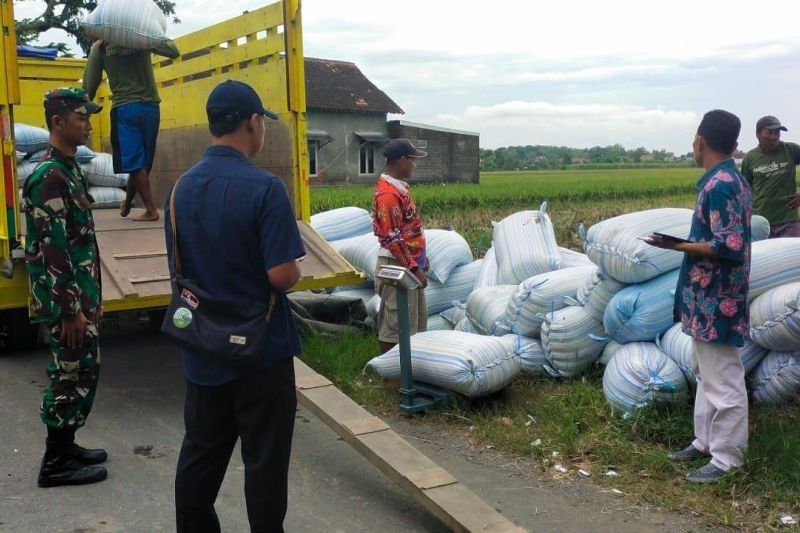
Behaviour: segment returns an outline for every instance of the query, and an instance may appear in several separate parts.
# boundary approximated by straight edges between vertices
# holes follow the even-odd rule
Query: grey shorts
[[[399,337],[398,310],[396,296],[396,289],[392,286],[382,283],[377,277],[377,272],[383,265],[400,265],[394,258],[378,257],[375,272],[375,290],[381,300],[377,321],[379,341],[391,343],[399,343]],[[424,289],[408,291],[409,317],[409,327],[411,335],[418,332],[427,331],[427,308]]]

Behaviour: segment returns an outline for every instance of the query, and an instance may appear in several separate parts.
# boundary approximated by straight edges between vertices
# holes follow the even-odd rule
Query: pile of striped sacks
[[[692,392],[690,340],[673,321],[674,294],[682,253],[654,248],[638,239],[657,231],[687,237],[691,224],[692,210],[666,208],[633,213],[606,220],[580,232],[586,255],[558,247],[545,204],[539,210],[516,213],[494,225],[493,244],[482,259],[470,261],[465,253],[445,280],[431,281],[427,290],[430,331],[411,336],[415,378],[470,396],[487,394],[508,385],[516,372],[544,372],[559,379],[579,376],[597,363],[604,364],[604,390],[609,403],[620,412],[629,413],[654,402],[684,402]],[[755,402],[783,402],[797,395],[800,388],[800,316],[797,311],[800,276],[800,239],[765,240],[770,227],[763,217],[753,217],[754,242],[751,279],[753,339],[741,350]],[[379,246],[371,232],[369,212],[362,212],[362,228],[370,232],[331,243],[352,263],[370,277]],[[368,364],[387,379],[400,375],[397,350],[374,359]],[[475,343],[479,337],[496,339],[484,357],[475,353]],[[378,304],[370,284],[360,289],[374,314]],[[438,230],[426,230],[430,241],[436,241]],[[439,258],[431,254],[431,269]]]
[[[111,154],[95,152],[84,146],[80,146],[76,155],[76,159],[83,169],[89,183],[89,193],[94,200],[92,208],[118,208],[126,195],[125,189],[128,179],[128,174],[116,174],[113,169],[113,158]],[[21,192],[26,179],[30,176],[45,156],[49,145],[49,132],[45,129],[21,123],[15,123],[15,138],[17,170],[17,177]]]

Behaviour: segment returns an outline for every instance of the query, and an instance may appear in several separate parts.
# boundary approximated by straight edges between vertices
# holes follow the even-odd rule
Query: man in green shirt
[[[158,221],[159,215],[151,194],[149,176],[152,167],[160,121],[159,98],[152,65],[151,52],[172,59],[176,58],[181,54],[171,40],[152,50],[133,50],[96,40],[89,54],[83,80],[83,86],[92,101],[102,81],[102,73],[106,72],[112,94],[111,123],[111,140],[113,151],[115,173],[130,173],[126,198],[121,207],[121,215],[125,218],[129,213],[137,191],[145,204],[146,212],[135,221]]]
[[[756,134],[759,145],[746,154],[742,163],[741,172],[752,188],[752,213],[764,216],[770,222],[770,238],[783,237],[800,237],[800,221],[797,210],[800,205],[800,196],[797,192],[796,167],[800,162],[800,144],[780,141],[781,131],[788,131],[775,116],[765,116],[757,121]]]

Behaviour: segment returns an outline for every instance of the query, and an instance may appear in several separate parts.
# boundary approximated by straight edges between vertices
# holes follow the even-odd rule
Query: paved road
[[[173,492],[174,469],[182,436],[183,377],[178,354],[168,343],[133,321],[122,320],[122,331],[103,337],[102,368],[98,396],[87,426],[77,434],[82,445],[104,447],[110,452],[109,479],[95,486],[37,489],[35,479],[44,446],[44,428],[38,418],[38,404],[45,381],[46,354],[43,349],[0,356],[0,531],[96,532],[117,531],[148,532],[174,529]],[[387,422],[476,493],[520,525],[534,531],[682,531],[699,529],[696,523],[682,516],[656,513],[629,504],[586,483],[551,480],[524,464],[517,467],[492,452],[471,449],[465,438],[427,425],[392,417]],[[289,510],[285,525],[287,531],[361,532],[444,531],[441,525],[322,423],[302,408],[297,415],[290,474]],[[230,465],[216,505],[225,531],[248,531],[243,494],[243,466],[237,449]]]

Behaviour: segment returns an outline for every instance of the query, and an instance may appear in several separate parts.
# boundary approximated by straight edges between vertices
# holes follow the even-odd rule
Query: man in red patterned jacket
[[[425,236],[421,218],[410,192],[410,186],[406,181],[412,177],[416,166],[416,159],[425,157],[428,153],[418,150],[408,139],[400,138],[387,142],[383,151],[386,162],[385,170],[377,180],[374,199],[373,222],[374,233],[378,238],[381,246],[375,272],[375,289],[381,300],[378,318],[378,335],[381,353],[385,353],[398,343],[398,321],[396,295],[394,287],[382,283],[376,275],[383,265],[398,265],[409,268],[421,283],[420,288],[408,292],[410,334],[427,330],[427,310],[424,289],[427,285],[427,278],[425,273],[428,269]]]

